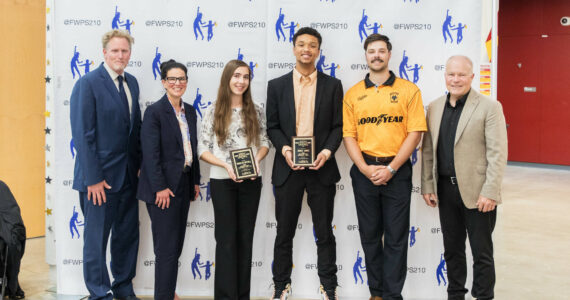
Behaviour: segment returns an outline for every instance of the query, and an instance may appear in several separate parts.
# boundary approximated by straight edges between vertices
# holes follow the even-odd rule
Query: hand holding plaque
[[[292,136],[292,149],[293,165],[296,166],[309,167],[313,166],[315,158],[315,140],[314,136]]]
[[[258,177],[259,176],[253,152],[251,147],[240,149],[230,151],[230,155],[232,163],[232,167],[236,176],[236,180],[240,180]]]

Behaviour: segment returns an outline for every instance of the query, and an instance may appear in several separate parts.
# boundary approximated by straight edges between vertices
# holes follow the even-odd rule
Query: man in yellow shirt
[[[388,68],[392,46],[387,36],[372,33],[365,41],[364,46],[366,60],[370,71],[363,80],[354,85],[346,94],[343,101],[343,140],[348,153],[354,164],[350,171],[355,197],[360,236],[365,258],[371,300],[403,299],[401,294],[407,271],[407,248],[412,181],[412,168],[410,156],[419,143],[423,131],[427,130],[420,90],[413,83],[395,76]]]

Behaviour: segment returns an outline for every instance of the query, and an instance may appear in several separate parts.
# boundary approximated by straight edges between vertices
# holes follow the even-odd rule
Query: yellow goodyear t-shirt
[[[413,83],[403,79],[395,77],[394,73],[390,71],[390,78],[382,85],[377,87],[369,79],[369,75],[364,79],[349,89],[343,100],[343,137],[355,137],[362,152],[372,156],[381,157],[388,157],[396,155],[409,132],[427,131],[424,109],[419,88]]]

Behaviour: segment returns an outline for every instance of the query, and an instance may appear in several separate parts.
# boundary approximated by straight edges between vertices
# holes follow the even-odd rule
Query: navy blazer
[[[343,90],[341,81],[318,71],[315,101],[313,131],[315,138],[315,155],[324,149],[331,150],[331,158],[317,172],[322,183],[328,185],[336,183],[340,180],[340,175],[334,155],[342,140],[342,104]],[[272,174],[272,183],[276,186],[283,185],[292,170],[281,153],[283,145],[291,145],[291,138],[296,135],[296,120],[293,78],[293,71],[280,77],[270,80],[268,84],[266,113],[267,119],[267,133],[276,150]]]
[[[116,86],[102,63],[98,68],[82,76],[74,85],[70,99],[70,117],[73,141],[77,152],[75,164],[73,188],[81,192],[86,192],[88,186],[98,183],[104,180],[112,187],[108,192],[112,193],[120,191],[125,182],[125,177],[129,176],[130,184],[134,187],[138,182],[137,173],[140,167],[141,156],[140,139],[141,115],[139,103],[139,86],[135,77],[125,72],[124,74],[132,99],[130,118],[125,109]]]
[[[148,107],[145,112],[142,125],[141,134],[143,161],[137,194],[137,198],[148,203],[154,203],[156,199],[156,192],[169,188],[176,195],[180,189],[179,185],[185,162],[182,135],[174,110],[165,94],[161,99]],[[199,161],[197,154],[197,119],[195,109],[190,105],[183,102],[190,135],[193,158],[190,175],[192,181],[187,184],[199,185],[200,177]],[[192,185],[189,190],[195,191]],[[195,193],[190,193],[192,197]]]

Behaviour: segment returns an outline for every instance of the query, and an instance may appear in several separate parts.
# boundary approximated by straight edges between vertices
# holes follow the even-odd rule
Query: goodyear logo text
[[[403,120],[403,116],[390,116],[386,114],[382,114],[376,117],[365,117],[360,119],[358,124],[360,125],[364,125],[369,123],[379,125],[383,123],[401,123]]]

